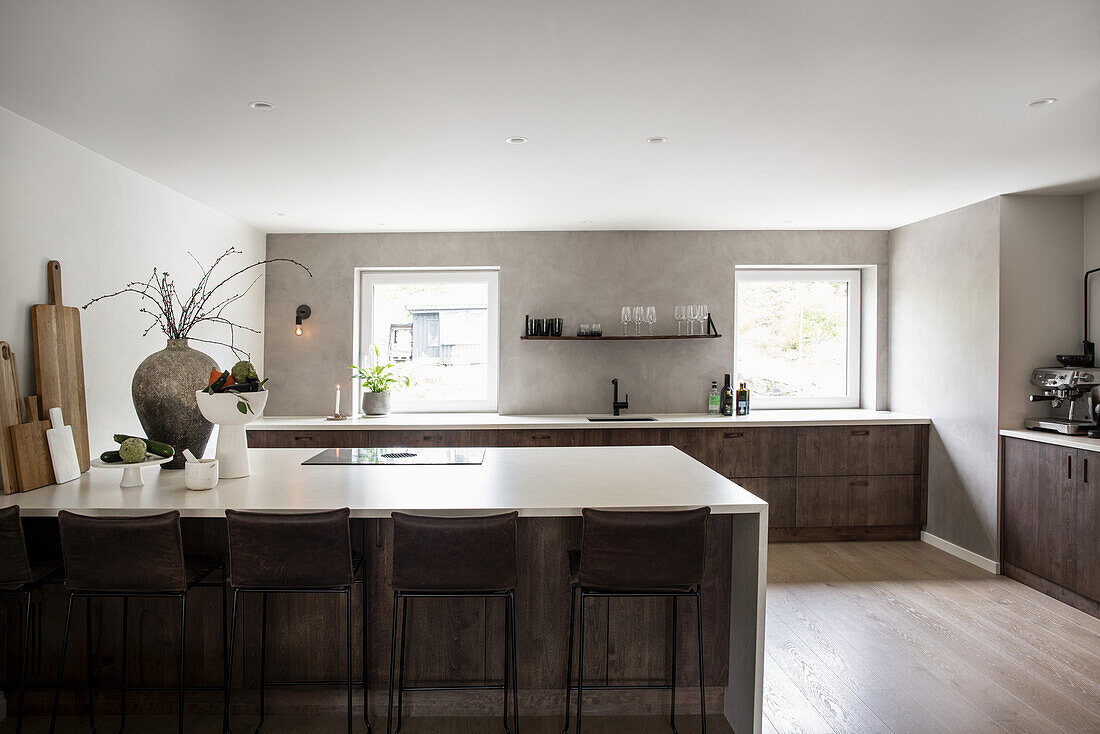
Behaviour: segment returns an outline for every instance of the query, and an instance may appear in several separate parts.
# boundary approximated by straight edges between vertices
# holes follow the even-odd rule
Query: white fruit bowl
[[[267,391],[236,394],[230,393],[210,394],[196,390],[196,400],[201,413],[209,421],[219,426],[216,455],[219,465],[219,477],[223,479],[236,478],[250,476],[250,467],[247,448],[247,439],[244,426],[261,417],[269,395]],[[253,410],[241,413],[237,404],[243,400],[249,404]]]

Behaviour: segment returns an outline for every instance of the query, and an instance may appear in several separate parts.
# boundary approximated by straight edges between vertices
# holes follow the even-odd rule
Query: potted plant
[[[398,375],[394,372],[395,366],[391,363],[382,364],[379,347],[374,344],[373,349],[374,353],[370,366],[366,368],[354,366],[350,367],[355,373],[364,391],[362,395],[362,412],[368,416],[379,416],[386,415],[390,410],[390,387],[396,384],[410,385],[408,377]]]

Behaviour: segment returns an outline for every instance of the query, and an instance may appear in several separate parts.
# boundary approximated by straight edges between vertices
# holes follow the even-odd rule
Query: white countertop
[[[927,424],[931,421],[926,417],[897,412],[856,409],[832,409],[828,410],[758,410],[747,416],[725,417],[694,413],[680,414],[645,414],[657,419],[653,421],[636,421],[624,420],[589,422],[586,415],[503,415],[496,413],[403,413],[374,418],[359,417],[341,421],[329,421],[319,416],[264,416],[246,427],[251,430],[389,430],[434,428],[444,430],[507,428],[532,429],[574,429],[692,427],[712,427],[817,426],[875,424]]]
[[[1006,429],[999,432],[1001,436],[1009,437],[1078,449],[1100,452],[1100,438],[1091,438],[1081,435],[1073,436],[1048,432],[1023,429]]]
[[[319,452],[311,449],[249,449],[253,476],[221,481],[214,490],[190,491],[184,487],[184,472],[144,468],[145,487],[120,489],[121,469],[92,469],[73,482],[0,497],[0,507],[20,505],[24,516],[55,516],[61,508],[81,513],[107,515],[148,514],[175,509],[186,517],[221,517],[228,508],[259,511],[304,511],[351,507],[353,517],[388,517],[392,511],[450,514],[473,514],[517,510],[524,516],[576,516],[583,507],[629,509],[666,509],[710,506],[715,513],[766,513],[767,503],[671,446],[637,447],[531,448],[488,448],[482,466],[301,466],[302,462]]]

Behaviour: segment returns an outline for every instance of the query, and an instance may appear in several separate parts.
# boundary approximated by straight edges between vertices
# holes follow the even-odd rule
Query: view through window
[[[736,273],[736,322],[735,355],[737,379],[748,383],[754,407],[857,407],[859,400],[859,271],[770,270],[740,269]]]
[[[496,410],[498,338],[497,272],[484,270],[428,271],[403,271],[364,271],[362,275],[361,365],[370,365],[374,357],[373,346],[378,346],[382,361],[393,363],[398,374],[409,378],[410,386],[398,385],[393,388],[393,407],[397,410]]]

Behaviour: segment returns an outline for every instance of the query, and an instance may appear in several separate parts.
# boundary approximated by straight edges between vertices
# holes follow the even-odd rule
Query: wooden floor
[[[920,542],[777,544],[770,546],[765,688],[765,734],[848,734],[879,733],[948,734],[1020,732],[1083,734],[1100,733],[1100,621],[1003,577],[991,575]],[[401,730],[409,734],[478,734],[501,731],[499,719],[410,719]],[[664,718],[586,718],[584,731],[593,734],[662,734],[669,731]],[[269,734],[344,732],[343,719],[270,717],[263,730]],[[131,717],[126,730],[151,734],[176,731],[173,717]],[[558,734],[560,719],[524,719],[524,734]],[[188,732],[220,732],[217,716],[188,719]],[[67,719],[59,732],[86,732],[86,719]],[[730,734],[730,727],[715,717],[708,721],[708,734]],[[682,734],[699,732],[698,718],[684,716],[679,727]],[[33,719],[23,730],[29,734],[46,731],[45,720]],[[251,732],[255,719],[242,717],[234,728]],[[104,716],[99,730],[114,730],[118,720]],[[10,719],[0,724],[1,734],[15,731]],[[366,731],[359,720],[355,732]]]

